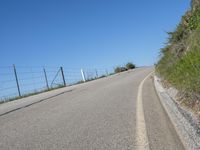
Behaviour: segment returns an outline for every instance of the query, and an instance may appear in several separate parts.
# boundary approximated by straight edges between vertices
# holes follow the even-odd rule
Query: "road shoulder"
[[[185,149],[178,135],[177,134],[175,129],[161,103],[155,91],[153,82],[152,77],[147,79],[145,83],[143,89],[143,103],[145,118],[147,131],[149,142],[150,149],[160,149],[165,150],[172,149],[181,150]]]
[[[200,149],[200,141],[199,130],[195,124],[195,123],[190,120],[189,121],[187,116],[190,115],[189,113],[178,105],[177,104],[170,96],[167,92],[163,87],[158,77],[154,76],[154,85],[158,96],[161,102],[161,103],[169,116],[170,119],[174,126],[176,130],[176,131],[180,137],[180,138],[186,149],[194,150],[199,149]]]

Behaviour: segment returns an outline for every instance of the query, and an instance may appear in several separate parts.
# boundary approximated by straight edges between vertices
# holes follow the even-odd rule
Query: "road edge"
[[[147,132],[145,120],[143,104],[143,98],[142,96],[143,86],[146,80],[151,76],[153,72],[149,73],[140,83],[138,89],[136,105],[136,145],[137,145],[136,149],[139,150],[150,150],[148,137]]]
[[[154,75],[154,86],[157,94],[161,102],[171,121],[185,148],[185,149],[194,150],[200,149],[200,138],[198,134],[199,131],[194,127],[185,115],[187,115],[183,113],[187,113],[182,109],[170,96],[163,87],[160,80],[157,76]]]

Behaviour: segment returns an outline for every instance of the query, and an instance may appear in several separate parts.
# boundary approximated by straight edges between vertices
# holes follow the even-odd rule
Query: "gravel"
[[[200,149],[200,129],[198,123],[198,121],[192,113],[179,105],[174,99],[177,93],[177,91],[176,90],[172,88],[168,89],[164,89],[161,83],[161,79],[156,76],[154,76],[154,80],[155,88],[163,106],[168,114],[172,122],[184,145],[186,149],[192,150],[196,150]]]

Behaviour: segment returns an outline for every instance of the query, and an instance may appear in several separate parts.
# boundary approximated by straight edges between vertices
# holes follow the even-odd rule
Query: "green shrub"
[[[175,43],[180,41],[184,39],[185,39],[185,38],[187,35],[187,31],[185,27],[181,24],[179,24],[174,32],[168,32],[169,36],[169,43]]]
[[[189,30],[195,30],[199,28],[200,28],[200,8],[199,8],[195,10],[192,15],[190,19],[189,20],[189,25],[188,26]]]
[[[134,64],[130,62],[126,64],[126,68],[129,70],[130,69],[135,69],[135,64]]]
[[[119,73],[122,72],[127,71],[127,68],[125,67],[116,67],[115,69],[115,73]]]
[[[127,71],[127,68],[125,67],[121,67],[121,72]]]

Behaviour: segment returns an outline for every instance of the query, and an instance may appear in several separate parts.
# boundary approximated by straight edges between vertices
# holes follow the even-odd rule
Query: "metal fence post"
[[[64,86],[66,87],[66,83],[64,74],[63,67],[60,67],[62,76]]]
[[[106,74],[108,77],[109,73],[108,75],[108,70],[106,68]]]
[[[98,73],[97,69],[95,69],[96,77],[97,79],[98,77]]]
[[[15,65],[13,65],[14,72],[17,86],[19,97],[21,97],[21,94],[19,84],[17,73]]]
[[[85,75],[85,74],[83,70],[84,69],[81,69],[81,73],[83,81],[86,82]]]
[[[43,68],[45,79],[47,88],[49,91],[49,87],[48,80],[45,68]]]

